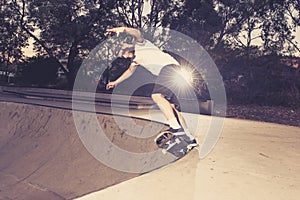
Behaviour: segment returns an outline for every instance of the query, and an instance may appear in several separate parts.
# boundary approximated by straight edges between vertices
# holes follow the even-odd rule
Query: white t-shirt
[[[179,63],[170,55],[162,51],[152,43],[149,41],[144,39],[144,43],[138,43],[138,41],[135,45],[135,56],[136,56],[134,60],[136,63],[141,65],[151,72],[151,73],[155,75],[159,75],[159,73],[164,66],[172,64],[179,65]]]

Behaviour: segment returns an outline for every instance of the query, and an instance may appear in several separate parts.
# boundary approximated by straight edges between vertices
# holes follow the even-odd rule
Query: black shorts
[[[175,104],[176,107],[179,108],[179,102],[177,97],[178,97],[176,85],[174,85],[174,81],[172,81],[172,76],[176,76],[176,69],[180,68],[179,67],[178,65],[174,65],[172,64],[173,65],[168,65],[162,68],[156,80],[156,82],[153,89],[152,94],[162,94],[170,103]]]

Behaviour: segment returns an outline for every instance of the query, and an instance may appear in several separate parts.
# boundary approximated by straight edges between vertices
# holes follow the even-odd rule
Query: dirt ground
[[[287,125],[300,127],[300,108],[275,107],[268,106],[246,105],[228,105],[227,108],[227,113],[228,117],[232,118],[245,119],[252,120],[256,121],[269,122]]]

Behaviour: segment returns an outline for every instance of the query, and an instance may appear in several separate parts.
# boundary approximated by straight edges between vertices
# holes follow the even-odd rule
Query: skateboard
[[[164,131],[160,133],[159,133],[155,140],[154,140],[157,146],[162,149],[162,153],[165,154],[170,153],[177,157],[178,158],[180,158],[187,154],[192,148],[193,147],[189,147],[189,143],[188,143],[184,140],[183,136],[179,135],[175,135],[169,131]]]

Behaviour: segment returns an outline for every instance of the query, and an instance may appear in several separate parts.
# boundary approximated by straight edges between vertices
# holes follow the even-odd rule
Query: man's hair
[[[135,52],[134,45],[126,43],[122,43],[124,44],[120,45],[120,48],[118,52],[118,56],[124,55],[125,52],[133,53],[134,54]]]
[[[127,47],[123,49],[122,48],[123,52],[125,52],[135,53],[135,51],[134,47]]]

